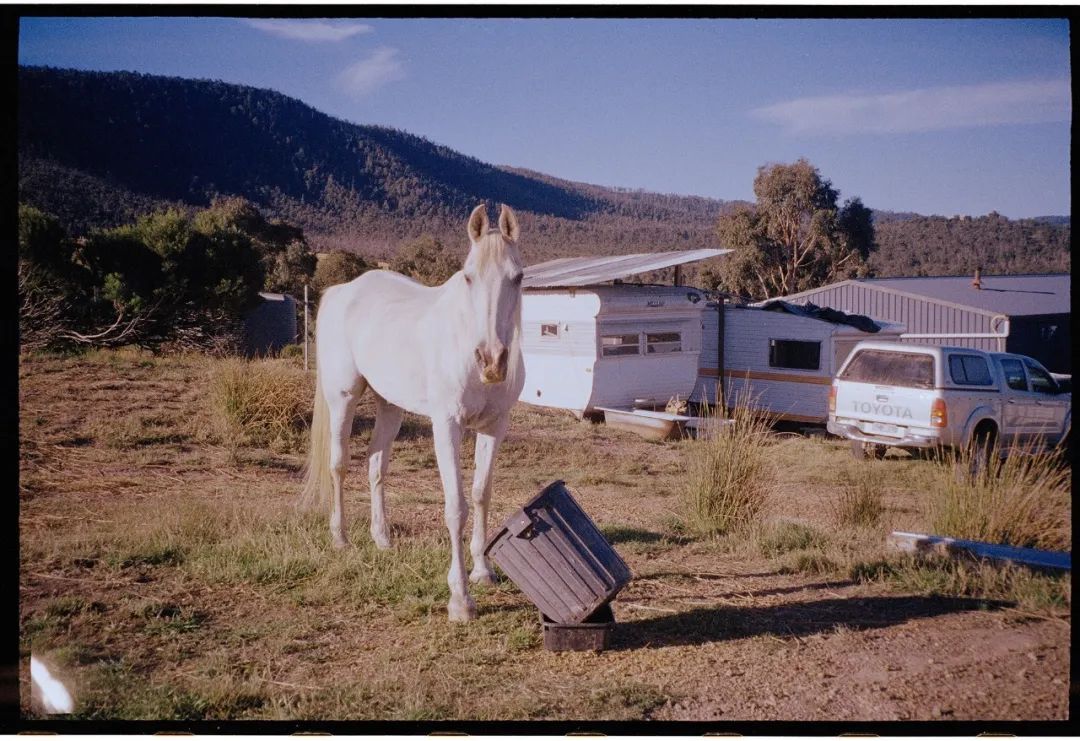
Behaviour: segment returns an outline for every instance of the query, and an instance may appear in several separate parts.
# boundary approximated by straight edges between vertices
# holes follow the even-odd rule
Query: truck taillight
[[[932,403],[930,415],[930,423],[932,427],[944,428],[948,425],[947,410],[945,400],[941,398],[937,398]]]
[[[837,389],[835,385],[831,386],[828,398],[828,411],[830,414],[834,414],[836,410]]]

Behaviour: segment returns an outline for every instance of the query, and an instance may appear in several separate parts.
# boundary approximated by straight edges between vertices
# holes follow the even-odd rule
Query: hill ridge
[[[462,249],[464,218],[477,203],[507,203],[518,210],[529,238],[530,262],[579,254],[615,254],[718,246],[715,221],[739,202],[582,183],[512,165],[492,165],[419,135],[385,126],[348,122],[275,90],[205,78],[194,79],[129,72],[111,72],[20,66],[18,73],[19,199],[55,214],[75,232],[122,223],[151,208],[205,206],[217,195],[241,195],[272,216],[301,226],[317,249],[346,249],[373,255],[390,255],[401,244],[427,232],[453,249]],[[1007,233],[999,264],[1025,266],[1034,243],[1035,270],[1060,268],[1060,244],[1067,241],[1069,216],[1010,222],[995,214],[958,219],[876,210],[879,245],[876,270],[916,273],[955,263],[956,245],[975,250],[970,234]],[[997,259],[984,248],[977,259]]]

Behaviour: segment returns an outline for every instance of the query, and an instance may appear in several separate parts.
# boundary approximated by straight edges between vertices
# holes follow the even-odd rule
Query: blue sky
[[[20,28],[19,63],[101,70],[124,70],[227,81],[275,89],[347,121],[400,128],[487,162],[525,167],[572,180],[662,192],[752,200],[752,181],[760,165],[806,157],[847,197],[858,196],[871,208],[945,215],[1001,213],[1012,218],[1070,213],[1071,77],[1067,20],[872,20],[364,19],[251,19],[207,18],[23,18]]]

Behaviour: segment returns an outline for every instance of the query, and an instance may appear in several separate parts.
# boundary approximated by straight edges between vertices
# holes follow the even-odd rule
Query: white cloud
[[[904,133],[1007,124],[1023,124],[1070,121],[1071,115],[1071,87],[1068,79],[1019,81],[960,86],[922,88],[894,93],[871,95],[846,94],[795,99],[751,110],[751,116],[783,126],[791,134]]]
[[[350,22],[332,22],[324,20],[286,19],[245,19],[247,24],[261,31],[285,38],[310,42],[338,42],[359,34],[365,34],[374,30],[370,25]]]
[[[376,49],[367,57],[349,66],[338,75],[337,80],[339,85],[345,92],[355,96],[364,96],[390,82],[403,79],[405,75],[404,66],[398,58],[398,49],[384,47]]]

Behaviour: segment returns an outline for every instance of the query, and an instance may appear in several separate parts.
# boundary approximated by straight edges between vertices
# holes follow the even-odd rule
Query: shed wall
[[[1071,316],[1067,314],[1015,317],[1010,324],[1010,335],[1007,342],[1007,351],[1029,356],[1038,360],[1049,370],[1056,373],[1071,374]]]
[[[864,284],[837,284],[790,299],[792,303],[803,304],[811,302],[820,306],[826,306],[846,312],[867,315],[873,319],[903,324],[907,333],[989,333],[995,331],[991,317],[982,313],[919,298],[901,295]],[[989,338],[956,338],[947,340],[937,339],[906,339],[902,341],[917,344],[946,344],[990,351],[1003,351],[1000,340]]]

